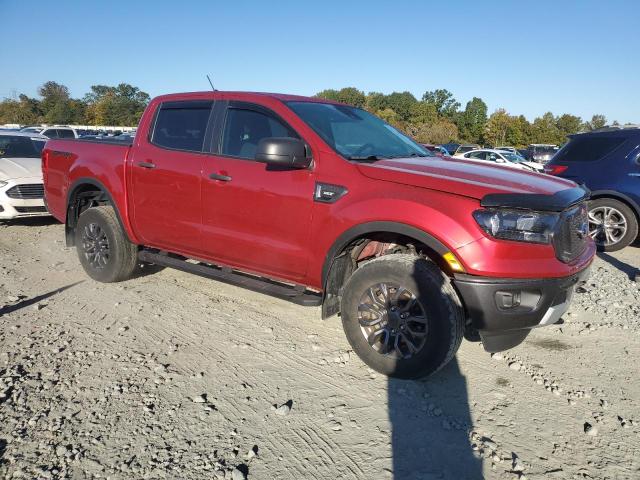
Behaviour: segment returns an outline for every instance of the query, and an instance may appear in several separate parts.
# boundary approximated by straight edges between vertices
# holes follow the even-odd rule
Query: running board
[[[192,263],[186,258],[175,255],[146,250],[142,250],[137,254],[140,261],[168,267],[194,274],[243,288],[289,301],[302,306],[318,306],[322,304],[322,294],[310,291],[303,286],[283,284],[267,278],[255,276],[225,268],[203,263]]]

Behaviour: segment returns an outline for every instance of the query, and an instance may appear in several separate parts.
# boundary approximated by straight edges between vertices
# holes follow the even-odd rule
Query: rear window
[[[607,155],[621,145],[627,139],[624,137],[613,137],[609,136],[603,137],[576,137],[571,139],[554,157],[554,162],[584,162],[595,161],[600,159]]]
[[[0,158],[39,158],[40,154],[29,137],[17,136],[8,136],[2,135],[0,138]]]
[[[203,152],[205,134],[211,107],[211,102],[172,102],[171,104],[163,105],[158,113],[152,138],[152,143],[165,148],[197,152]]]
[[[73,138],[75,137],[73,131],[69,129],[57,129],[57,132],[58,138]]]

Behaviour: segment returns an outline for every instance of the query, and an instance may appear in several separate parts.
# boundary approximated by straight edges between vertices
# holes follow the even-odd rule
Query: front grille
[[[563,262],[568,263],[575,259],[585,250],[588,239],[588,221],[586,204],[582,203],[562,213],[558,225],[554,234],[554,245],[557,258]]]
[[[43,184],[21,184],[13,187],[6,191],[6,195],[11,198],[18,199],[42,199],[44,195],[44,188]]]
[[[16,206],[15,209],[18,213],[46,213],[47,211],[46,207],[42,206]]]

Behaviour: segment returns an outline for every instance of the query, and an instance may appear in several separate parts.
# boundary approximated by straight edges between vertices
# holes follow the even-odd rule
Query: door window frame
[[[211,100],[201,99],[203,100],[189,100],[169,101],[160,103],[156,109],[146,140],[151,145],[162,150],[181,152],[199,155],[210,154],[210,150],[211,136],[213,132],[214,116],[215,107],[218,102]],[[158,144],[153,141],[159,115],[162,109],[179,109],[186,104],[191,104],[194,110],[198,105],[203,106],[209,104],[209,114],[203,140],[202,149],[201,151],[173,148]]]
[[[215,102],[219,105],[220,110],[216,112],[210,149],[210,153],[220,157],[258,163],[264,163],[252,158],[240,157],[233,155],[222,154],[222,145],[227,122],[228,114],[230,110],[248,110],[268,116],[279,122],[289,130],[296,134],[297,138],[304,142],[308,155],[311,155],[311,149],[308,143],[296,129],[280,115],[271,109],[262,105],[250,102],[232,100]]]

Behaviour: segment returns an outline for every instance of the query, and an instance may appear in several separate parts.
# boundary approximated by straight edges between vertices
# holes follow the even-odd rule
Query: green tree
[[[458,137],[458,130],[456,125],[448,119],[440,117],[430,124],[426,123],[412,124],[407,125],[404,129],[406,133],[417,141],[421,143],[441,144],[456,140]]]
[[[373,113],[389,108],[386,95],[382,93],[378,92],[370,92],[366,97],[366,109]]]
[[[364,107],[366,102],[366,97],[364,93],[353,87],[347,87],[340,90],[329,89],[321,91],[315,95],[317,97],[339,102],[354,106],[360,108]]]
[[[388,108],[391,108],[398,116],[401,121],[408,121],[411,116],[412,109],[417,102],[417,99],[410,92],[407,91],[403,92],[393,92],[386,97],[386,101]]]
[[[458,117],[457,123],[461,138],[466,141],[476,143],[481,143],[483,139],[483,135],[487,118],[487,105],[483,100],[477,97],[473,97],[471,101],[467,102],[465,109]]]
[[[568,135],[577,133],[583,130],[583,123],[580,117],[568,114],[563,114],[556,119],[556,126],[559,132],[563,139],[561,142],[562,143],[566,137]]]
[[[434,106],[425,102],[416,102],[410,106],[409,123],[416,124],[432,124],[438,119],[438,115],[436,110]]]
[[[539,143],[558,144],[564,142],[564,137],[558,129],[556,123],[556,119],[551,112],[547,112],[541,117],[535,119],[532,125],[532,143]]]
[[[423,101],[434,105],[439,115],[452,119],[454,118],[461,105],[460,103],[456,101],[452,93],[445,89],[437,89],[433,91],[428,91],[423,94],[422,99]]]
[[[131,126],[137,124],[150,98],[148,94],[129,84],[121,83],[115,87],[100,85],[91,86],[91,92],[85,95],[84,100],[86,104],[86,118],[88,123],[98,125],[112,125]]]
[[[607,122],[606,117],[601,114],[596,114],[592,116],[591,121],[585,122],[584,127],[585,130],[590,131],[602,128],[606,126]]]
[[[490,116],[486,124],[484,135],[485,140],[493,146],[502,146],[506,145],[509,131],[513,120],[504,109],[498,109]]]

